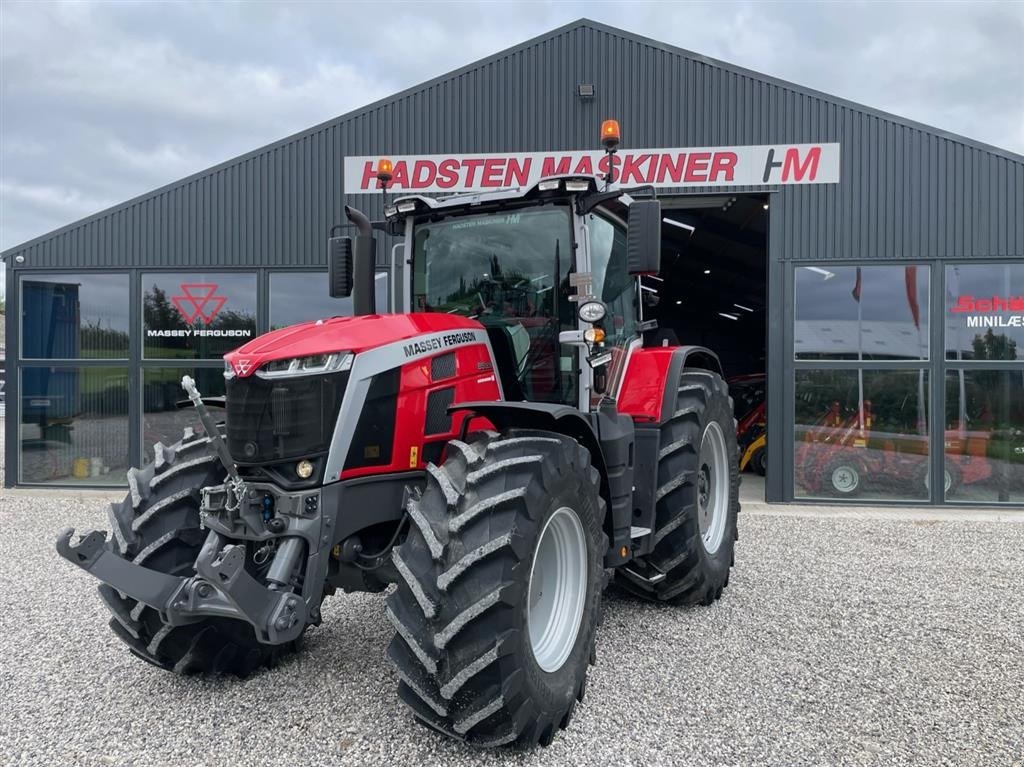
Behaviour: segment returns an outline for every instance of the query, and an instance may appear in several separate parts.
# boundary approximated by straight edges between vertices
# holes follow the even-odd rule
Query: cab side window
[[[593,294],[607,306],[607,316],[603,323],[607,346],[625,346],[636,333],[636,280],[628,274],[626,254],[626,232],[623,228],[595,214],[590,214],[588,218]]]

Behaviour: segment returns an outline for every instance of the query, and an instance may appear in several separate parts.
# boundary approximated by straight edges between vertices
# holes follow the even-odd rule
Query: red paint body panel
[[[482,324],[458,315],[435,313],[414,313],[409,314],[367,315],[352,317],[338,317],[295,325],[261,335],[228,354],[224,357],[238,376],[250,375],[262,365],[269,361],[347,351],[356,353],[394,342],[413,339],[423,335],[450,330],[482,329]]]
[[[428,396],[434,391],[454,387],[453,403],[476,401],[495,401],[500,399],[498,385],[487,346],[481,343],[464,346],[411,362],[401,367],[395,429],[392,446],[392,461],[389,465],[364,467],[343,471],[341,480],[377,474],[399,472],[425,468],[424,451],[425,442],[446,442],[459,435],[466,413],[458,412],[452,415],[450,427],[446,432],[425,435]],[[456,375],[435,381],[431,380],[431,359],[449,353],[454,353],[456,360]],[[483,419],[475,418],[474,429],[492,428],[491,424]],[[451,315],[434,315],[443,317]]]
[[[618,412],[632,416],[637,421],[659,422],[662,418],[662,408],[669,366],[674,353],[678,347],[654,347],[636,350],[631,356],[620,391],[617,406]]]

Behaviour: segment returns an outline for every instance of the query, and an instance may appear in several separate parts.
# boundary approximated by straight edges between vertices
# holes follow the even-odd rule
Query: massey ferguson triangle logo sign
[[[198,283],[194,284],[181,284],[180,288],[183,294],[171,297],[173,304],[187,323],[192,324],[201,318],[205,325],[210,325],[227,300],[226,296],[216,294],[218,285],[211,283]]]
[[[657,188],[755,186],[838,183],[840,174],[840,145],[836,143],[684,148],[620,149],[611,159],[602,151],[543,152],[401,156],[393,157],[393,178],[388,191],[434,193],[477,192],[513,187],[528,188],[544,177],[559,175],[605,176],[611,170],[613,188],[649,185]],[[346,194],[376,193],[380,190],[376,177],[378,157],[348,157],[344,164],[344,185]]]
[[[233,366],[237,374],[243,377],[248,375],[252,366],[253,361],[249,359],[239,359],[234,361]]]
[[[219,293],[219,285],[210,282],[180,283],[180,294],[170,296],[170,301],[177,313],[154,311],[151,319],[149,309],[145,310],[146,336],[152,338],[249,338],[253,335],[254,318],[248,321],[245,312],[222,312],[228,301],[228,296]],[[147,291],[146,303],[152,299]]]

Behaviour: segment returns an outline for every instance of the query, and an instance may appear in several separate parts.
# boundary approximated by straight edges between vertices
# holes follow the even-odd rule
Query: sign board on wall
[[[613,186],[714,187],[838,183],[840,172],[840,143],[620,150],[612,159]],[[599,151],[587,151],[390,156],[395,168],[389,191],[428,193],[478,192],[511,187],[528,187],[547,176],[568,174],[603,177],[609,169],[608,155]],[[345,192],[349,194],[373,193],[378,191],[376,172],[378,157],[347,157],[344,166]]]

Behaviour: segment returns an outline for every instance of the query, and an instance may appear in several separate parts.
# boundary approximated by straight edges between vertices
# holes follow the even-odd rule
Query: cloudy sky
[[[949,130],[1024,154],[1024,2],[914,3],[638,3],[634,2],[288,3],[27,2],[3,0],[0,17],[0,250],[149,190],[584,16]]]

